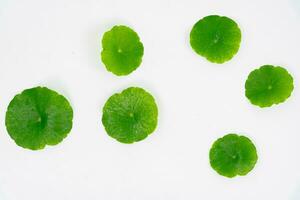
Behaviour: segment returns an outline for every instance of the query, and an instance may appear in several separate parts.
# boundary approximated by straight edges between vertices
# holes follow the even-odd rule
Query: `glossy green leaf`
[[[247,80],[245,84],[245,90],[246,88],[245,94],[252,104],[262,107],[269,107],[275,104],[278,104],[283,102],[290,97],[292,92],[294,88],[293,83],[293,77],[289,74],[287,70],[281,67],[277,67],[270,65],[265,65],[255,70],[250,73]]]
[[[156,126],[157,126],[158,110],[155,100],[152,95],[145,91],[144,89],[135,87],[131,87],[119,93],[113,95],[108,99],[103,108],[102,122],[107,132],[110,136],[123,143],[131,143],[140,141],[144,139],[155,130]]]
[[[8,107],[6,114],[6,119],[5,121],[7,130],[11,138],[21,147],[33,150],[43,149],[47,145],[55,145],[61,142],[67,135],[71,131],[72,127],[73,111],[69,103],[66,98],[52,90],[45,87],[34,87],[36,88],[27,89],[13,98]]]
[[[209,155],[210,159],[210,163],[213,169],[218,173],[223,176],[231,178],[238,175],[243,176],[249,173],[254,167],[256,163],[258,158],[256,148],[249,138],[243,136],[239,136],[235,134],[228,134],[214,142],[210,150],[210,154]]]
[[[124,26],[114,26],[113,28],[105,33],[102,39],[102,47],[103,49],[101,53],[102,62],[105,64],[107,70],[119,76],[124,75],[128,75],[139,67],[142,61],[144,50],[143,44],[141,43],[138,35],[135,31],[128,27]]]
[[[190,34],[190,43],[195,52],[200,55],[204,57],[211,62],[220,64],[232,59],[234,55],[238,52],[240,46],[241,38],[241,32],[237,24],[231,19],[227,17],[223,16],[211,15],[204,18],[200,20],[194,25]]]

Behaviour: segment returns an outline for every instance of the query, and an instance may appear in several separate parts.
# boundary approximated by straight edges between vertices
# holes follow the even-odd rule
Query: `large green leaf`
[[[33,150],[43,149],[47,145],[55,145],[61,142],[65,138],[72,128],[73,111],[69,103],[66,98],[52,90],[45,87],[34,87],[36,88],[26,89],[20,94],[16,95],[10,103],[6,113],[6,128],[11,138],[21,147]]]

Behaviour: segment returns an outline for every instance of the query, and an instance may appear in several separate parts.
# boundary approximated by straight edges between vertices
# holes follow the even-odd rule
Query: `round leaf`
[[[102,122],[107,132],[110,136],[123,143],[131,143],[143,140],[150,134],[154,131],[157,125],[158,109],[154,99],[151,94],[150,94],[143,89],[135,87],[132,87],[125,90],[120,93],[115,94],[110,97],[105,104],[103,110]]]
[[[102,62],[105,64],[107,70],[119,76],[123,75],[127,75],[129,74],[138,68],[142,61],[144,50],[143,44],[140,41],[140,39],[136,32],[130,28],[125,26],[114,26],[113,28],[105,33],[102,39],[102,47],[103,49],[101,53]]]
[[[289,74],[287,70],[281,67],[275,67],[271,65],[265,65],[255,70],[250,73],[247,80],[245,84],[245,90],[246,88],[245,94],[252,104],[262,107],[269,107],[275,104],[283,103],[291,94],[294,88],[293,83],[293,77]]]
[[[244,136],[239,136],[235,134],[229,134],[214,142],[210,150],[210,163],[213,169],[218,173],[223,176],[231,178],[240,175],[242,176],[248,174],[254,167],[258,159],[256,149],[254,145],[251,140]]]
[[[33,150],[43,149],[47,145],[55,145],[61,142],[65,138],[72,128],[73,111],[69,103],[66,98],[52,90],[45,87],[34,87],[36,88],[27,89],[13,98],[8,107],[6,114],[6,121],[5,121],[7,130],[11,138],[21,147]]]
[[[227,17],[223,16],[211,15],[204,18],[200,20],[194,25],[190,34],[190,43],[195,52],[200,55],[204,57],[211,62],[220,64],[225,62],[231,59],[238,51],[240,46],[241,38],[241,32],[237,24],[231,19]]]

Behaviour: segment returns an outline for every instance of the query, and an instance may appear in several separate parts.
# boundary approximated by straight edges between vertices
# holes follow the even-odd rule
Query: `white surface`
[[[0,7],[0,196],[0,200],[94,200],[98,199],[113,200],[242,200],[266,199],[279,200],[299,200],[300,196],[300,105],[299,81],[300,77],[300,0],[254,0],[250,1],[232,0],[215,1],[207,0],[147,0],[0,0]],[[5,111],[12,97],[24,89],[39,85],[43,85],[58,91],[68,97],[74,108],[74,126],[72,131],[62,143],[54,147],[49,147],[42,151],[30,151],[18,147],[8,135],[4,125]],[[159,125],[157,131],[144,141],[131,145],[124,145],[107,136],[101,123],[101,109],[107,97],[129,86],[140,86],[151,92],[156,98],[159,108]],[[189,32],[194,23],[201,18],[211,14],[226,15],[236,20],[241,28],[243,36],[240,50],[233,60],[223,65],[212,64],[195,54],[189,46]],[[141,67],[128,77],[117,77],[106,71],[99,57],[101,49],[100,44],[102,33],[116,24],[129,25],[137,31],[145,47],[145,53]],[[258,147],[259,159],[255,169],[247,176],[230,179],[219,176],[210,168],[208,160],[208,152],[214,140],[230,132],[248,135]],[[295,78],[295,89],[293,95],[286,103],[267,109],[260,109],[251,105],[244,96],[244,83],[249,72],[253,69],[264,64],[271,64],[285,66]]]

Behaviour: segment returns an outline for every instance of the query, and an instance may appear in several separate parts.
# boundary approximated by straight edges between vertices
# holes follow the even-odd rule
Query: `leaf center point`
[[[269,85],[268,88],[268,90],[271,90],[273,88],[272,85]]]

